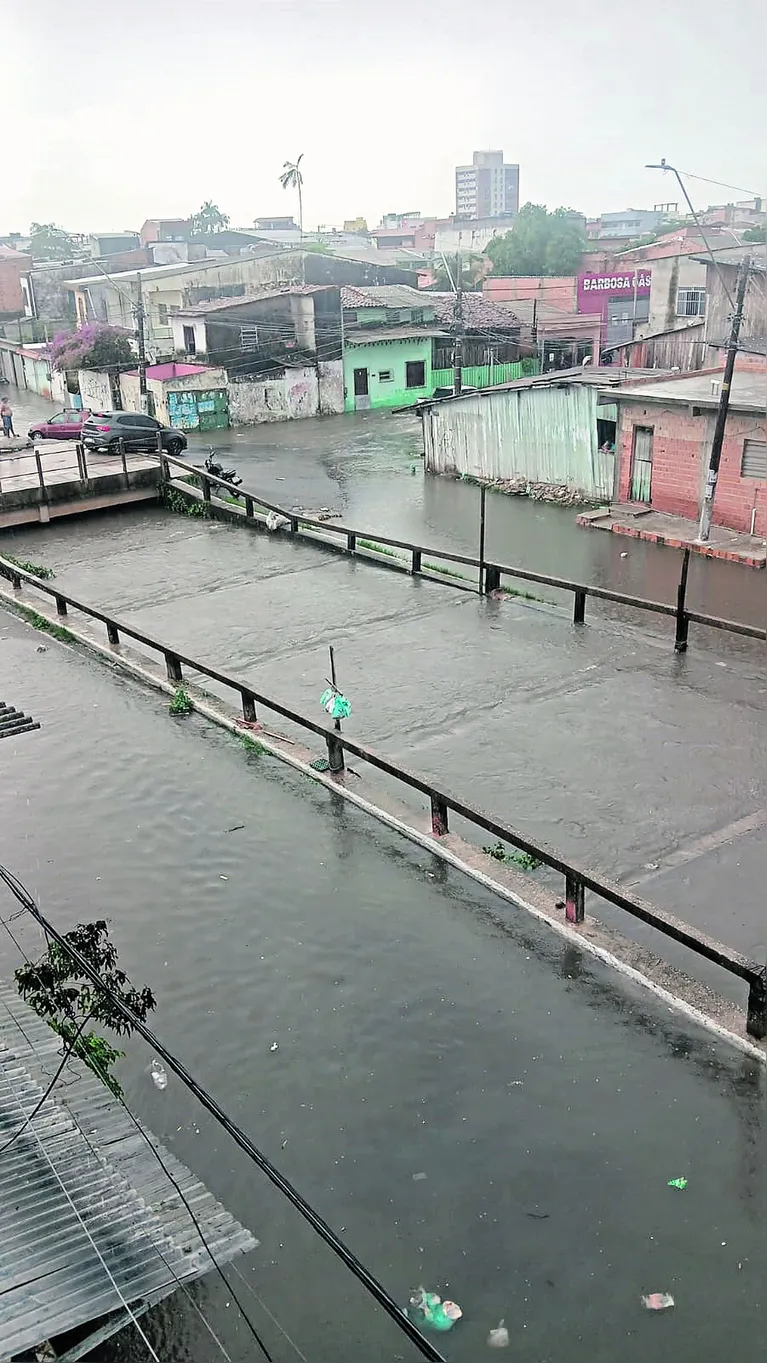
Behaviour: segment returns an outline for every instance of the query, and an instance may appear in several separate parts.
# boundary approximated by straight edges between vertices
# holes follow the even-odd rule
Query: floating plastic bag
[[[333,719],[343,719],[351,716],[351,705],[347,698],[341,693],[329,688],[322,693],[320,704]]]
[[[448,1300],[442,1301],[438,1294],[427,1292],[422,1286],[411,1294],[408,1313],[417,1324],[442,1332],[449,1331],[462,1316],[461,1308],[454,1302]]]
[[[487,1340],[488,1346],[492,1348],[506,1348],[509,1344],[509,1333],[502,1319],[497,1327],[490,1330]]]
[[[675,1306],[674,1297],[667,1293],[652,1293],[641,1297],[643,1306],[648,1310],[657,1311],[665,1310]]]
[[[157,1059],[152,1061],[151,1070],[151,1076],[155,1085],[159,1090],[163,1090],[167,1087],[168,1081],[168,1076],[166,1070]]]

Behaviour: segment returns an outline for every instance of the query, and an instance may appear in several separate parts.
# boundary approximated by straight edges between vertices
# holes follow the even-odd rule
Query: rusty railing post
[[[501,570],[496,566],[488,564],[485,568],[484,575],[484,593],[488,595],[500,589],[501,581]]]
[[[166,671],[168,680],[177,685],[181,685],[183,681],[183,676],[181,664],[179,658],[174,654],[170,652],[165,652]]]
[[[119,437],[119,447],[124,478],[126,489],[128,486],[128,473],[124,437]]]
[[[421,573],[422,555],[422,550],[414,548],[412,550],[411,575],[417,575]]]
[[[57,595],[55,598],[57,613],[59,616],[63,617],[67,616],[67,603],[65,598]]]
[[[107,621],[106,624],[108,641],[111,646],[118,646],[120,642],[120,639],[118,627],[111,621]]]
[[[253,498],[246,495],[245,498],[245,512],[246,518],[253,518],[254,514],[254,505]]]
[[[584,624],[587,593],[585,589],[577,588],[574,593],[573,624]]]
[[[758,976],[750,980],[748,1001],[747,1020],[747,1033],[756,1039],[761,1040],[767,1036],[767,967],[763,967]]]
[[[565,906],[566,917],[569,922],[580,924],[584,922],[585,916],[585,886],[578,876],[572,873],[566,873]]]
[[[335,732],[329,732],[326,736],[326,742],[327,746],[329,767],[331,774],[337,775],[343,772],[345,767],[343,746]]]
[[[75,447],[78,469],[78,473],[80,481],[85,481],[85,474],[83,456],[83,447],[82,442],[78,441]]]
[[[290,529],[292,534],[297,534],[299,530],[299,522],[298,517],[294,516],[290,516]]]
[[[480,516],[479,539],[479,565],[478,588],[480,595],[485,594],[485,546],[486,520],[486,497],[487,489],[484,483],[480,487]]]
[[[257,722],[257,716],[255,704],[255,699],[252,693],[243,688],[241,695],[243,718],[248,722],[253,723]]]
[[[38,449],[35,447],[34,454],[40,488],[43,494],[43,500],[45,500],[45,483],[41,455]]]
[[[347,554],[354,555],[356,551],[356,534],[350,531],[347,535]]]
[[[677,594],[676,626],[674,647],[676,652],[682,653],[686,652],[688,644],[689,620],[685,607],[687,584],[691,550],[688,546],[684,552]]]
[[[431,816],[432,834],[436,837],[441,837],[448,833],[448,807],[444,800],[436,794],[432,794],[430,798]]]

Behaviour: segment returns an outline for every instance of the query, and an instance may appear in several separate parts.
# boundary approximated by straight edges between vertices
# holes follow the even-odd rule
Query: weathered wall
[[[597,500],[611,495],[613,476],[613,457],[599,452],[597,437],[597,388],[581,383],[540,388],[511,390],[466,397],[427,408],[423,421],[426,467],[431,472],[464,474],[488,480],[524,477],[529,481],[572,487]]]
[[[711,265],[707,265],[707,307],[705,335],[708,346],[725,347],[729,337],[733,308],[723,286],[720,271],[732,299],[736,296],[739,266],[720,260],[718,270]],[[765,305],[765,275],[763,266],[749,276],[739,340],[741,347],[753,349],[763,354],[767,349],[767,309]],[[754,244],[754,263],[760,266],[764,258],[764,248]]]
[[[619,500],[630,501],[632,455],[635,425],[653,429],[651,504],[655,509],[695,520],[699,516],[715,419],[715,411],[693,417],[687,404],[677,403],[668,406],[622,401],[616,446],[619,460]],[[745,439],[764,441],[767,437],[767,424],[763,415],[752,415],[731,411],[728,417],[713,512],[713,522],[743,532],[750,532],[752,512],[756,506],[755,534],[767,534],[767,486],[763,479],[743,478],[740,471]]]
[[[288,371],[285,375],[265,380],[229,380],[229,400],[230,420],[233,425],[243,424],[250,425],[279,420],[296,419],[318,415],[320,411],[317,372],[312,366]]]
[[[113,410],[114,405],[109,376],[108,374],[95,371],[81,370],[77,372],[83,406],[93,411],[108,411]]]
[[[344,413],[344,391],[343,364],[341,360],[319,362],[318,368],[319,376],[319,407],[320,413],[325,415],[340,414]]]

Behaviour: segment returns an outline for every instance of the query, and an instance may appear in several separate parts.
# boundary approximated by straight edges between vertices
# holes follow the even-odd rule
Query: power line
[[[103,980],[88,960],[47,919],[24,887],[6,867],[0,865],[0,877],[15,897],[54,941],[67,952],[83,974],[104,992],[123,1019],[149,1043],[219,1124],[292,1204],[416,1346],[421,1354],[433,1363],[445,1363],[444,1358],[398,1305],[382,1285],[290,1182],[221,1107],[208,1091],[196,1081],[183,1064]]]

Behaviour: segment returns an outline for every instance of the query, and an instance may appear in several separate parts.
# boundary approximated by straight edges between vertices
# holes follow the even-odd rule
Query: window
[[[193,326],[183,325],[183,344],[185,352],[190,355],[196,355],[196,343],[195,330]]]
[[[410,361],[406,363],[406,387],[409,389],[425,387],[425,362],[421,361]]]
[[[240,328],[240,347],[243,352],[250,353],[255,352],[258,346],[258,327],[254,324],[243,324]]]
[[[379,371],[378,378],[380,382],[389,382],[393,381],[393,371],[389,370],[385,370],[383,371]]]
[[[741,477],[764,479],[767,478],[767,442],[747,439],[744,442],[741,464]]]
[[[118,424],[133,427],[149,427],[155,430],[159,428],[159,423],[149,416],[142,414],[133,414],[121,413],[118,419]]]
[[[422,324],[424,321],[424,310],[421,308],[416,308],[411,311],[411,321],[415,324]]]
[[[399,309],[386,309],[386,321],[390,324],[398,324],[401,319],[401,313]]]
[[[158,321],[159,325],[163,326],[167,326],[168,322],[168,306],[162,303],[158,303],[157,307]]]
[[[677,317],[703,317],[705,313],[705,288],[679,288],[677,294]]]

